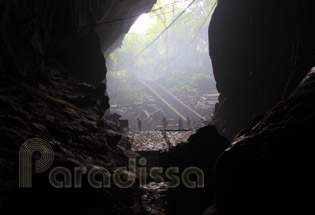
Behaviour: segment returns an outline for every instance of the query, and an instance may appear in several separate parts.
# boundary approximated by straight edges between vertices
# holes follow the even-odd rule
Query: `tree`
[[[195,88],[202,91],[215,91],[213,75],[211,75],[211,64],[208,52],[208,40],[207,27],[211,17],[213,7],[215,0],[198,0],[175,22],[171,28],[167,31],[148,48],[138,56],[136,55],[143,49],[161,32],[182,12],[188,4],[180,0],[176,1],[172,0],[173,4],[166,4],[164,0],[159,0],[150,14],[151,19],[155,21],[145,34],[137,34],[137,32],[129,32],[124,39],[122,47],[116,50],[115,54],[111,55],[112,61],[116,65],[111,67],[110,72],[123,70],[126,71],[126,76],[116,76],[116,78],[126,78],[128,74],[132,74],[133,81],[140,79],[149,79],[158,81],[161,84],[175,92],[181,92],[177,89],[190,88]],[[116,88],[110,88],[109,92],[113,91]],[[131,92],[125,92],[127,95]],[[209,87],[206,86],[208,81]],[[138,86],[134,82],[134,86]],[[140,94],[136,92],[134,95]],[[133,59],[137,56],[136,60]]]

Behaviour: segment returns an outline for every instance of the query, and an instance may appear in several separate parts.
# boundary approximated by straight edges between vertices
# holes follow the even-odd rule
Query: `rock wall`
[[[315,21],[314,13],[315,3],[311,1],[271,1],[239,0],[235,1],[219,0],[209,28],[209,43],[211,57],[220,98],[215,111],[216,117],[215,122],[218,129],[230,139],[236,138],[230,147],[223,152],[216,162],[214,174],[215,203],[206,210],[204,214],[218,214],[222,215],[231,214],[304,214],[312,210],[312,203],[308,197],[313,181],[312,171],[314,160],[311,149],[313,137],[315,109],[314,99],[315,87],[315,77],[314,62],[315,43],[312,37],[312,27]]]
[[[168,195],[166,198],[167,202],[166,207],[166,214],[200,214],[215,200],[213,183],[214,179],[214,175],[213,170],[216,160],[220,155],[230,144],[225,138],[219,135],[214,125],[208,125],[197,130],[196,133],[190,136],[187,141],[179,144],[167,151],[160,154],[160,165],[166,169],[170,167],[179,167],[179,175],[181,175],[184,169],[194,166],[200,168],[204,173],[204,188],[188,188],[181,184],[177,187],[168,190]]]
[[[112,173],[118,167],[127,166],[129,156],[137,156],[130,152],[126,152],[123,148],[117,147],[120,137],[116,127],[102,118],[104,111],[109,107],[108,99],[104,94],[107,86],[100,84],[105,77],[106,71],[104,53],[109,47],[114,48],[140,14],[150,10],[155,1],[117,0],[108,1],[92,0],[65,0],[61,1],[49,0],[45,1],[37,0],[18,1],[14,0],[2,0],[0,4],[0,69],[1,73],[0,96],[1,109],[0,120],[0,200],[0,214],[26,213],[37,214],[58,214],[62,213],[85,214],[143,214],[141,203],[141,193],[137,185],[129,189],[120,189],[114,185],[107,189],[94,189],[84,179],[82,183],[82,189],[54,189],[48,181],[48,173],[54,166],[63,166],[71,170],[75,167],[85,167],[89,170],[97,166],[106,168]],[[19,173],[19,151],[22,144],[31,138],[43,138],[51,145],[55,153],[55,159],[51,168],[42,174],[35,174],[32,189],[24,189],[18,188]]]
[[[76,78],[96,85],[102,82],[106,74],[105,61],[102,54],[117,47],[131,26],[140,14],[150,11],[156,0],[143,1],[129,0],[114,0],[110,1],[92,0],[87,1],[83,0],[73,1],[72,0],[60,1],[49,0],[45,1],[15,1],[5,0],[0,2],[1,19],[0,17],[1,27],[1,48],[0,55],[3,62],[11,62],[20,67],[19,73],[25,75],[34,76],[35,71],[45,63],[56,62],[61,65],[74,74]]]
[[[209,28],[209,46],[217,88],[220,94],[219,102],[216,106],[216,125],[220,132],[228,138],[233,139],[234,135],[244,127],[249,119],[256,114],[263,114],[282,99],[287,97],[298,85],[305,76],[307,72],[314,64],[315,43],[312,37],[312,27],[315,22],[314,11],[315,5],[314,1],[309,0],[303,1],[277,1],[239,0],[233,1],[219,0],[218,5],[213,15]]]
[[[215,182],[216,204],[211,207],[206,214],[215,214],[215,210],[221,214],[306,214],[314,209],[310,197],[314,179],[313,172],[314,158],[312,148],[314,136],[313,132],[315,128],[314,122],[315,118],[315,68],[313,68],[295,91],[289,97],[278,104],[268,112],[259,122],[252,124],[251,128],[241,136],[237,137],[235,141],[218,159],[215,168]]]

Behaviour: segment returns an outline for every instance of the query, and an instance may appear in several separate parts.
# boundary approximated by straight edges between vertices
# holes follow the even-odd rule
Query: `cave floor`
[[[150,167],[159,165],[158,156],[159,152],[168,150],[170,147],[174,147],[178,144],[187,140],[191,134],[195,133],[195,130],[191,130],[187,131],[167,131],[169,132],[156,131],[126,132],[132,144],[131,150],[137,152],[145,157],[148,161],[147,166]],[[155,182],[152,184],[141,187],[144,193],[142,196],[142,203],[144,210],[146,214],[155,215],[164,215],[166,210],[167,200],[167,187],[165,182],[157,183]]]
[[[171,131],[165,132],[166,134],[166,139],[164,136],[162,131],[151,131],[131,132],[127,132],[127,136],[128,136],[132,143],[131,150],[136,151],[157,151],[161,150],[163,151],[167,150],[171,147],[175,146],[179,143],[187,140],[191,134],[195,133],[195,130],[191,130],[187,131]]]

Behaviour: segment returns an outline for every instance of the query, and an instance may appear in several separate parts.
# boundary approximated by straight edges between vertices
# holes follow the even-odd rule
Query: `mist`
[[[131,130],[137,130],[136,121],[140,117],[144,122],[143,129],[148,130],[155,130],[161,128],[161,120],[164,115],[172,125],[177,124],[180,117],[187,124],[187,117],[196,126],[210,121],[218,95],[208,48],[208,27],[211,17],[216,5],[214,0],[198,0],[191,4],[185,0],[177,1],[161,0],[156,3],[152,11],[139,17],[126,35],[120,47],[108,55],[106,59],[107,65],[107,93],[109,94],[111,107],[107,114],[118,113],[125,119],[129,120]],[[178,103],[173,103],[173,99],[181,101]]]

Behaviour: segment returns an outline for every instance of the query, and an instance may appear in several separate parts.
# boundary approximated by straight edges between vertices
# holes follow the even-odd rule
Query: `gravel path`
[[[128,132],[127,134],[130,139],[132,143],[132,145],[131,149],[134,151],[149,151],[153,150],[155,151],[162,150],[166,150],[170,147],[169,146],[164,137],[161,131],[144,131],[140,132]],[[167,131],[166,133],[168,140],[169,140],[172,147],[177,145],[179,143],[185,141],[189,138],[189,136],[195,132],[196,131],[192,130],[190,131],[173,131],[171,132]]]

